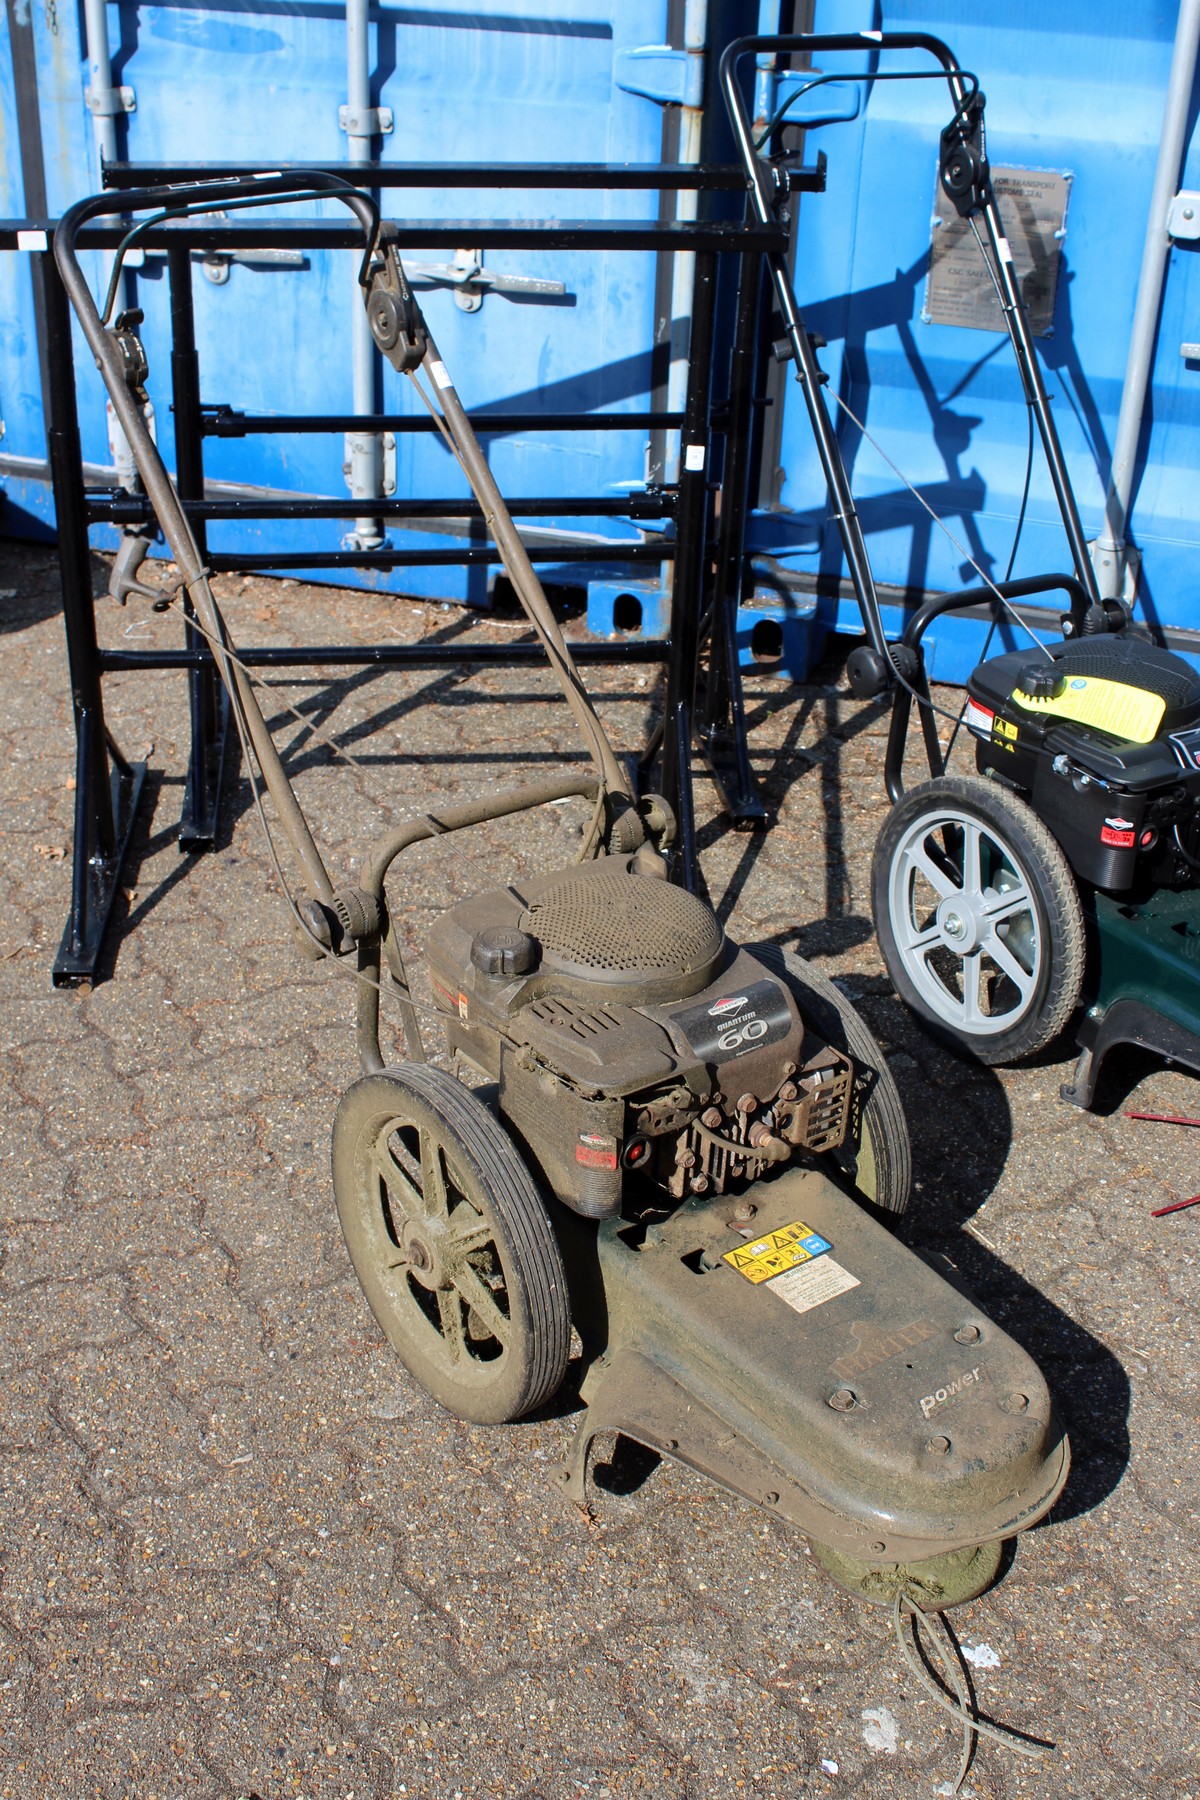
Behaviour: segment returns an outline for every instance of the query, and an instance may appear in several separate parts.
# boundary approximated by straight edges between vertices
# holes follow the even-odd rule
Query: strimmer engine
[[[666,880],[662,858],[644,849],[634,855],[605,858],[474,897],[442,915],[427,945],[432,982],[454,1052],[498,1082],[500,1114],[560,1201],[584,1217],[605,1218],[619,1211],[626,1170],[649,1180],[673,1199],[726,1192],[805,1152],[835,1151],[845,1140],[855,1074],[850,1059],[806,1030],[789,989],[752,955],[729,942],[709,905]]]

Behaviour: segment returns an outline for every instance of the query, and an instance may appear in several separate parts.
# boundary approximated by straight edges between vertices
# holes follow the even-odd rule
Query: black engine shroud
[[[436,1003],[445,1013],[450,1050],[498,1083],[500,1115],[550,1189],[572,1210],[595,1219],[619,1212],[627,1174],[649,1179],[673,1198],[726,1191],[803,1152],[836,1150],[846,1136],[854,1072],[850,1060],[806,1029],[789,988],[753,956],[728,940],[710,906],[665,880],[660,858],[645,853],[610,857],[476,896],[441,916],[426,946]]]
[[[1121,634],[1045,645],[1050,661],[1021,651],[1008,652],[977,667],[969,680],[966,722],[977,739],[977,767],[1028,794],[1031,805],[1056,836],[1078,878],[1117,893],[1139,884],[1194,887],[1200,860],[1200,678],[1185,660],[1140,638]],[[1135,738],[1120,731],[1121,708],[1108,717],[1109,729],[1068,715],[1072,699],[1098,688],[1109,696],[1136,695],[1161,704],[1159,721]],[[1023,694],[1020,684],[1028,671],[1060,690],[1041,699]],[[1095,717],[1107,717],[1102,703]]]

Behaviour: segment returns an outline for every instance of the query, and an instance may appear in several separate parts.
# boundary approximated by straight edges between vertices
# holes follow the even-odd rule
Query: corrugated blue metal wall
[[[844,91],[835,106],[855,117],[811,132],[830,159],[828,193],[804,199],[797,227],[796,281],[807,317],[830,341],[823,358],[836,388],[989,575],[1007,568],[1025,468],[1026,411],[1005,339],[923,318],[938,134],[948,115],[944,89],[931,84],[875,83],[860,101]],[[1069,172],[1073,182],[1052,335],[1039,340],[1089,537],[1098,529],[1122,382],[1177,10],[1163,0],[956,7],[930,0],[814,0],[815,30],[926,29],[945,37],[988,94],[989,146],[994,163]],[[663,108],[618,86],[622,53],[668,36],[668,0],[622,0],[598,11],[581,0],[531,0],[518,16],[496,0],[454,14],[432,0],[372,11],[372,99],[396,117],[381,157],[655,161],[663,148]],[[129,159],[344,159],[348,145],[337,118],[347,93],[343,8],[267,0],[217,7],[115,1],[107,8],[116,80],[135,89],[137,109],[117,123]],[[662,338],[653,257],[494,253],[498,270],[564,282],[563,300],[489,297],[470,315],[445,290],[423,289],[432,324],[471,407],[630,408],[647,405],[651,346]],[[325,253],[303,271],[235,266],[222,287],[195,279],[205,396],[256,411],[349,409],[350,256]],[[1160,625],[1200,631],[1200,602],[1193,597],[1199,364],[1180,357],[1180,344],[1200,337],[1199,247],[1180,243],[1171,255],[1130,531],[1142,554],[1141,606]],[[76,0],[12,0],[35,43],[48,209],[53,213],[99,185]],[[0,256],[0,477],[8,495],[7,529],[29,529],[50,516],[45,484],[23,478],[45,455],[28,259]],[[789,383],[772,427],[754,547],[807,582],[842,568],[798,396]],[[880,582],[911,588],[953,588],[972,576],[963,554],[935,528],[882,457],[843,419],[841,429]],[[617,492],[645,476],[644,433],[494,438],[492,455],[500,483],[511,494]],[[345,493],[342,439],[287,437],[208,443],[208,474],[218,480],[311,493]],[[418,195],[396,203],[434,217],[578,215],[578,195],[513,193]],[[165,292],[161,263],[150,257],[137,276],[160,432],[170,453]],[[1015,574],[1065,566],[1065,547],[1038,454]],[[9,39],[0,37],[0,201],[9,216],[25,212]],[[455,470],[435,442],[398,439],[396,490],[415,497],[459,492]],[[393,588],[481,599],[484,573],[427,569],[371,578]],[[99,383],[79,364],[86,458],[111,462]],[[977,629],[939,627],[934,672],[960,678],[979,646]],[[853,608],[798,593],[784,615],[853,630]],[[726,5],[723,31],[772,28],[776,6]],[[651,195],[596,198],[594,216],[651,216]],[[337,546],[344,526],[307,524],[278,547]],[[212,547],[253,551],[261,528],[219,526]],[[413,405],[401,380],[385,370],[379,399],[396,411]],[[791,637],[791,665],[800,673],[820,633]],[[1181,184],[1200,183],[1200,151],[1191,151]],[[629,533],[610,521],[584,521],[596,533]]]
[[[597,9],[583,0],[532,0],[517,17],[499,0],[482,0],[461,14],[420,0],[402,9],[381,6],[372,13],[372,101],[391,109],[395,129],[382,140],[382,160],[658,162],[663,150],[663,107],[616,85],[623,52],[667,39],[667,0]],[[137,5],[107,6],[115,82],[133,87],[137,110],[117,120],[121,153],[130,160],[343,161],[348,154],[338,110],[346,101],[346,23],[342,7],[258,0],[243,6]],[[432,330],[471,410],[565,411],[643,409],[649,404],[657,271],[654,253],[495,251],[486,260],[491,271],[563,283],[563,297],[487,295],[476,312],[461,311],[448,287],[420,289]],[[221,286],[196,271],[195,292],[204,397],[254,413],[351,410],[350,323],[355,297],[351,252],[318,252],[296,269],[234,264]],[[99,187],[99,168],[83,96],[87,77],[76,0],[32,0],[50,211]],[[491,457],[500,486],[515,496],[620,492],[646,479],[646,433],[608,432],[491,437]],[[0,452],[38,462],[45,454],[27,259],[0,257],[0,401],[6,429]],[[656,217],[656,194],[416,190],[384,194],[384,209],[432,219],[586,217],[600,220]],[[340,435],[209,441],[205,473],[212,480],[309,493],[346,493]],[[163,259],[148,255],[135,277],[160,440],[171,457],[168,324]],[[412,498],[466,494],[460,474],[436,438],[397,436],[395,491]],[[213,550],[337,548],[345,525],[305,523],[302,528],[213,525]],[[487,571],[435,569],[370,576],[381,585],[482,600]],[[91,366],[79,363],[85,459],[110,463],[102,393]],[[16,508],[48,518],[48,496],[5,463],[11,529],[22,524]],[[409,383],[384,368],[378,400],[385,411],[420,410]],[[18,156],[8,154],[0,178],[7,215],[24,212]],[[619,522],[565,520],[538,526],[636,538]],[[17,142],[11,80],[4,80],[3,126],[9,151]],[[424,533],[416,541],[428,549],[456,541]],[[423,260],[445,265],[450,253],[434,249]]]
[[[885,460],[842,415],[839,426],[878,581],[908,588],[953,589],[976,580],[964,550],[995,580],[1008,566],[1026,466],[1027,411],[1006,336],[924,319],[939,132],[951,115],[943,83],[874,83],[854,119],[810,131],[807,149],[829,155],[828,191],[800,204],[794,278],[806,320],[830,341],[821,358],[837,391],[952,530],[960,549],[937,529]],[[816,0],[814,31],[925,30],[944,38],[987,93],[988,151],[993,164],[1065,172],[1073,176],[1052,334],[1037,340],[1089,540],[1101,525],[1178,10],[1175,4],[1020,0],[967,8],[925,0]],[[1129,534],[1143,555],[1138,607],[1156,623],[1200,631],[1200,507],[1195,503],[1200,452],[1200,364],[1181,358],[1180,345],[1200,336],[1200,246],[1178,242],[1171,253]],[[783,553],[780,566],[812,576],[843,573],[839,536],[828,519],[800,393],[789,383],[755,537],[760,549]],[[1018,576],[1071,567],[1040,448],[1035,450],[1030,500],[1014,571]],[[934,673],[959,680],[969,671],[981,640],[981,627],[940,623],[935,635]],[[860,54],[818,59],[829,70],[922,66],[920,56]],[[816,618],[854,630],[857,609],[823,600],[815,605]],[[1200,186],[1200,147],[1192,147],[1180,186]],[[813,613],[813,602],[800,597],[797,613]]]

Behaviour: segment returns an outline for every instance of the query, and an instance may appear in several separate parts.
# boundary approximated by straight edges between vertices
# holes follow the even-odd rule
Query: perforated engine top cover
[[[600,863],[568,870],[539,884],[540,892],[526,891],[529,903],[519,919],[520,928],[539,940],[544,968],[583,981],[633,987],[669,979],[676,994],[689,994],[704,986],[715,968],[725,938],[713,910],[685,889],[629,871],[625,859],[606,859]]]
[[[470,968],[470,946],[477,932],[499,926],[515,927],[536,939],[537,957],[524,994],[583,992],[589,1003],[608,998],[631,1007],[691,997],[714,980],[730,954],[721,925],[709,906],[687,891],[636,868],[634,856],[614,856],[574,866],[476,896],[452,908],[437,921],[428,943],[431,971],[449,995],[475,988]]]

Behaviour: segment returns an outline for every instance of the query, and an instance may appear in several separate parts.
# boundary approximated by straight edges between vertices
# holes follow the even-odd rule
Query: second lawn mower
[[[767,260],[790,359],[795,364],[868,642],[849,657],[850,682],[859,696],[893,696],[885,782],[895,807],[880,833],[873,864],[872,905],[881,951],[898,994],[932,1031],[960,1051],[990,1065],[1016,1061],[1048,1045],[1082,1006],[1078,1065],[1062,1097],[1088,1107],[1102,1059],[1116,1042],[1142,1044],[1200,1070],[1200,675],[1134,625],[1128,607],[1100,593],[1037,356],[1010,243],[1004,233],[986,154],[983,93],[943,42],[927,33],[869,33],[745,38],[729,46],[721,64],[724,90],[757,218],[777,221],[789,198],[789,159],[778,138],[790,105],[831,77],[812,69],[756,141],[738,80],[738,63],[750,54],[810,62],[816,53],[867,53],[873,67],[856,81],[945,79],[954,109],[939,146],[939,187],[977,239],[1045,453],[1074,572],[993,583],[976,564],[979,585],[929,598],[912,613],[898,642],[887,643],[864,535],[816,360],[820,342],[804,327],[787,259],[772,252]],[[922,657],[922,636],[935,619],[966,608],[988,609],[1029,636],[1030,646],[981,662],[970,678],[963,722],[975,745],[976,775],[948,776]],[[1022,623],[1016,602],[1056,592],[1068,597],[1059,637],[1042,642]],[[930,780],[905,794],[902,767],[913,701],[918,705]],[[931,60],[937,67],[880,66],[877,59],[894,52]]]

